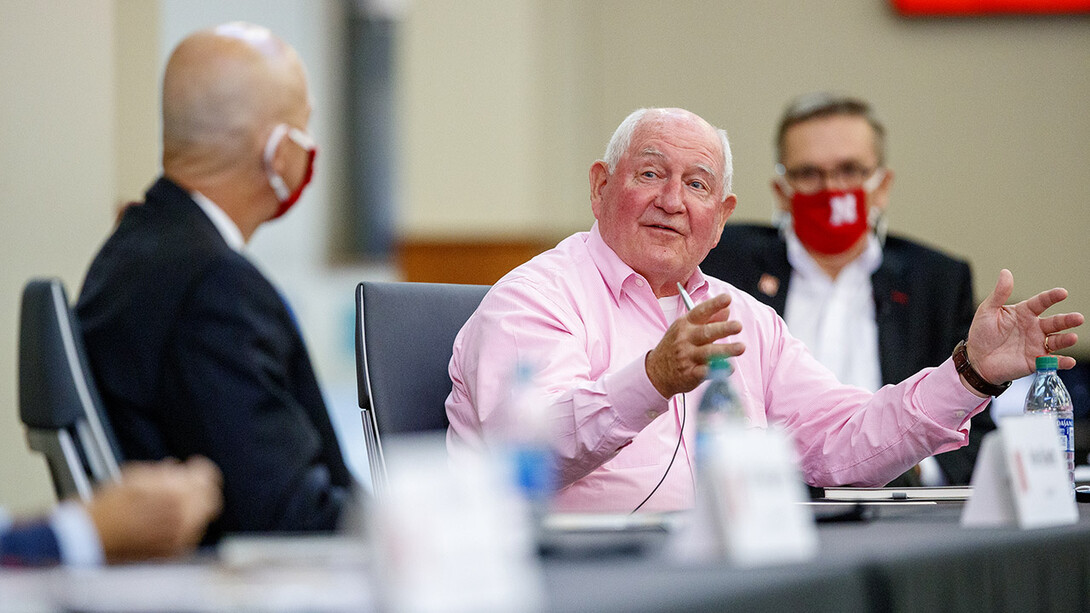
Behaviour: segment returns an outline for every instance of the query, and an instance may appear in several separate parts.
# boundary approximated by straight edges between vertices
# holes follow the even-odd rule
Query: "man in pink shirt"
[[[731,190],[731,154],[725,132],[683,109],[640,109],[625,119],[615,132],[603,157],[590,168],[591,203],[596,222],[589,232],[575,234],[498,281],[457,336],[450,368],[453,387],[446,406],[450,423],[447,438],[452,459],[486,451],[509,435],[520,409],[509,405],[509,392],[515,364],[533,365],[547,402],[559,467],[559,487],[554,508],[564,511],[678,510],[693,506],[695,418],[709,355],[730,355],[735,371],[731,378],[753,427],[783,427],[794,440],[806,481],[814,485],[882,485],[929,455],[965,445],[970,420],[1006,382],[1032,372],[1035,356],[1075,345],[1078,336],[1066,330],[1084,323],[1080,313],[1039,317],[1044,310],[1067,297],[1065,289],[1048,290],[1015,305],[1003,306],[1013,289],[1012,274],[1002,270],[995,290],[978,309],[966,343],[958,346],[960,369],[953,359],[873,393],[842,384],[793,337],[775,311],[727,283],[703,275],[697,266],[715,244],[737,201]],[[687,314],[676,288],[680,282],[698,304]],[[1075,360],[1061,356],[1061,367],[1070,368]]]

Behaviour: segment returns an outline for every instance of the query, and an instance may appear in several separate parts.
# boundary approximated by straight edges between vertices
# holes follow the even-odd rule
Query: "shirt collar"
[[[214,225],[229,247],[237,252],[242,252],[245,246],[245,241],[239,228],[223,210],[211,200],[199,192],[194,191],[189,194]]]
[[[611,247],[607,245],[601,235],[596,221],[591,229],[587,238],[587,246],[591,257],[615,300],[619,300],[626,291],[631,291],[632,286],[640,279],[653,297],[653,291],[649,288],[646,280],[622,260]],[[709,285],[703,274],[698,267],[684,285],[692,298],[698,303],[707,297]]]

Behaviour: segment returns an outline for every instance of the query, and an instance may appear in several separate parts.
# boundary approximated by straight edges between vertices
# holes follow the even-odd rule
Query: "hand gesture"
[[[1067,291],[1061,287],[1047,290],[1014,305],[1005,305],[1013,290],[1013,275],[1008,269],[1002,269],[994,291],[978,307],[969,331],[966,347],[969,359],[975,370],[987,381],[998,384],[1024,376],[1035,371],[1035,357],[1073,346],[1079,340],[1075,332],[1064,332],[1085,322],[1081,313],[1068,313],[1042,317],[1044,311],[1067,297]],[[1075,359],[1059,355],[1059,368],[1068,369],[1075,365]]]
[[[714,343],[719,339],[742,332],[741,322],[729,320],[730,295],[723,294],[709,299],[697,305],[685,316],[680,318],[670,326],[657,346],[645,356],[645,366],[649,379],[664,398],[693,390],[702,382],[707,373],[707,359],[713,355],[738,356],[746,349],[743,343]]]
[[[121,481],[101,487],[86,507],[98,532],[108,562],[128,561],[177,555],[193,549],[200,541],[209,522],[218,515],[222,507],[222,476],[217,467],[204,457],[194,457],[182,463],[172,460],[155,463],[132,463],[123,467]]]

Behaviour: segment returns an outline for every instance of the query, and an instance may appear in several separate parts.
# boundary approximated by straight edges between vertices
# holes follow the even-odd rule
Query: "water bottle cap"
[[[1058,368],[1058,356],[1047,355],[1045,356],[1037,356],[1035,364],[1037,370],[1047,369],[1054,370]]]
[[[713,370],[722,369],[730,370],[731,366],[727,357],[720,355],[713,355],[708,358],[708,367]]]

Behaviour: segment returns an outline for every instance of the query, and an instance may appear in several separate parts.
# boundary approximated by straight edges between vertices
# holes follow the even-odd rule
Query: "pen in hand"
[[[679,281],[677,284],[682,300],[688,311],[692,311],[695,305],[691,297]]]
[[[685,289],[683,285],[679,282],[677,284],[682,300],[688,311],[692,311],[695,306],[692,299]]]

